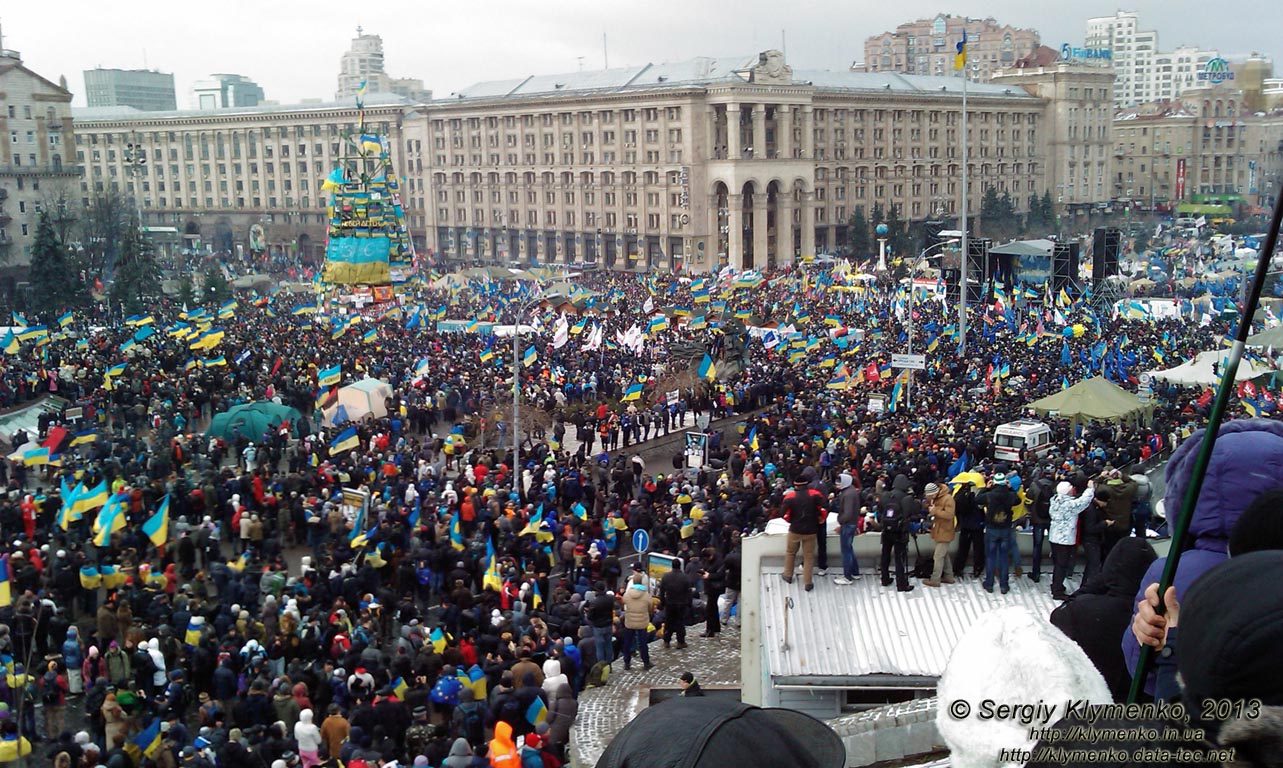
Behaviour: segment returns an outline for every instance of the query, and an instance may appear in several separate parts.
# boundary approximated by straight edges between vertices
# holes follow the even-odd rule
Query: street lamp
[[[126,165],[126,171],[133,181],[133,193],[139,221],[140,231],[143,225],[142,219],[141,200],[139,185],[139,179],[145,171],[147,162],[146,151],[137,136],[130,136],[135,140],[127,144],[123,154],[123,159]]]
[[[913,355],[914,323],[914,313],[916,306],[916,290],[914,284],[914,276],[922,262],[926,260],[932,250],[946,246],[958,244],[961,231],[948,230],[939,233],[950,237],[950,239],[940,241],[929,246],[922,251],[909,267],[908,281],[909,293],[907,339],[907,353]],[[911,408],[913,369],[909,368],[905,392],[905,402],[906,408]]]
[[[517,309],[513,329],[513,365],[512,369],[513,387],[513,417],[512,421],[513,443],[512,469],[514,481],[519,497],[525,496],[522,482],[519,457],[520,453],[520,428],[519,424],[520,406],[520,375],[522,362],[520,344],[522,320],[528,310],[543,301],[557,297],[543,294],[544,283],[540,282],[534,296]],[[578,277],[580,273],[569,273],[562,276],[562,280]]]

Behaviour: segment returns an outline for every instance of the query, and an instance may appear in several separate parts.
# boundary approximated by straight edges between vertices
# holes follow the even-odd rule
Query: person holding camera
[[[1011,531],[1014,509],[1021,502],[1012,488],[1005,473],[998,472],[993,475],[990,486],[976,495],[976,500],[985,511],[985,543],[986,555],[984,589],[992,594],[996,574],[1003,594],[1009,593],[1008,560],[1010,553]]]
[[[878,520],[881,530],[881,582],[884,587],[892,585],[892,578],[889,570],[893,557],[895,565],[895,583],[898,591],[907,592],[915,588],[909,583],[907,572],[907,544],[914,521],[921,516],[921,504],[912,496],[910,482],[904,474],[898,474],[893,481],[891,490],[884,492],[878,499]]]
[[[924,499],[931,522],[930,535],[934,545],[933,559],[934,563],[931,578],[923,581],[926,586],[939,587],[942,583],[951,584],[955,582],[949,551],[954,535],[956,521],[954,500],[947,487],[929,482],[924,491]]]

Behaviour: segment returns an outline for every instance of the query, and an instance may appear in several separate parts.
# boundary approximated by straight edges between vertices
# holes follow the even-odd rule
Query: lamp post
[[[134,135],[130,137],[134,140],[127,144],[123,154],[123,159],[126,166],[125,170],[133,180],[133,192],[139,223],[140,232],[143,226],[139,179],[145,171],[147,162],[146,151],[138,138]]]
[[[916,306],[916,290],[914,284],[914,277],[921,262],[927,259],[931,251],[944,246],[953,245],[959,242],[956,238],[940,241],[925,248],[918,256],[910,267],[908,276],[909,286],[908,320],[907,329],[907,354],[913,354],[914,325],[914,313]],[[912,393],[913,369],[907,369],[909,373],[906,383],[905,398],[906,409],[912,407]]]
[[[887,236],[889,229],[885,223],[879,223],[875,228],[876,233],[879,245],[879,258],[877,266],[877,272],[885,272],[887,268],[886,259],[886,252]]]
[[[522,481],[519,461],[520,451],[520,428],[519,424],[520,408],[520,374],[522,365],[520,344],[522,320],[528,310],[540,303],[554,297],[543,295],[543,283],[537,283],[537,288],[534,296],[518,308],[514,321],[513,332],[513,365],[512,369],[513,385],[513,404],[512,433],[513,447],[512,466],[514,482],[520,498],[524,498],[525,492]],[[570,279],[579,276],[578,272],[562,275],[562,279]]]

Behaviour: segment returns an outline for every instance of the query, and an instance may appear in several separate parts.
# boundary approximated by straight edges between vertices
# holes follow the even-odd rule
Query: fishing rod
[[[1159,602],[1154,611],[1161,616],[1165,611],[1164,595],[1173,582],[1182,553],[1185,547],[1190,521],[1197,503],[1229,399],[1235,387],[1236,374],[1265,284],[1283,220],[1283,188],[1277,194],[1272,217],[1262,250],[1258,252],[1258,260],[1250,289],[1245,297],[1243,309],[1227,361],[1224,365],[1207,426],[1194,463],[1192,474],[1172,530],[1169,552],[1158,583]],[[1143,689],[1153,661],[1154,647],[1142,643],[1136,664],[1128,697],[1128,703],[1135,703]]]

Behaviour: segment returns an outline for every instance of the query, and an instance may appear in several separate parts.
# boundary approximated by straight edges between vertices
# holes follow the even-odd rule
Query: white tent
[[[1218,381],[1218,377],[1213,371],[1213,365],[1219,365],[1230,355],[1228,350],[1202,352],[1194,358],[1173,368],[1153,373],[1154,378],[1184,386],[1215,385]],[[1270,369],[1246,359],[1241,359],[1236,374],[1236,381],[1248,380],[1270,373]]]
[[[359,422],[369,414],[376,418],[381,418],[387,415],[385,400],[393,394],[389,384],[377,379],[367,378],[338,389],[336,402],[324,411],[324,426],[331,426],[348,422]]]

